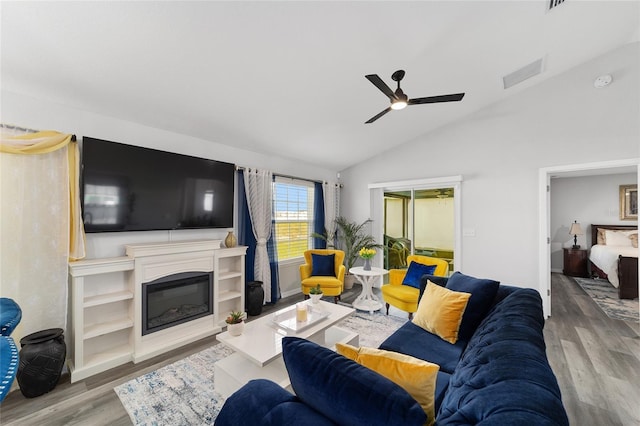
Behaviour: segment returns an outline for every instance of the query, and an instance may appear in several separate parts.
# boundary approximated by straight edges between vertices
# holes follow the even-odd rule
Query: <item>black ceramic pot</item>
[[[247,311],[248,315],[253,316],[261,315],[264,298],[264,291],[262,286],[263,282],[261,281],[249,281],[246,287],[245,298]]]
[[[17,378],[22,394],[28,398],[36,397],[53,390],[59,381],[66,356],[66,345],[64,341],[63,330],[59,328],[54,328],[40,331],[29,335],[20,340],[21,349],[19,355],[19,364]]]

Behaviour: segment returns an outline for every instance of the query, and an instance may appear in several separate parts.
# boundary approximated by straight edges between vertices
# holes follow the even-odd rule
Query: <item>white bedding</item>
[[[609,282],[615,287],[618,288],[619,284],[618,277],[618,259],[619,255],[631,257],[638,257],[638,249],[630,246],[593,245],[591,249],[589,257],[590,261],[607,274]]]

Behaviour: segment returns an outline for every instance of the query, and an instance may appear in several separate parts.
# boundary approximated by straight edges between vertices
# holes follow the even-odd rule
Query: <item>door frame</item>
[[[396,191],[416,189],[421,189],[454,188],[454,265],[457,270],[462,270],[462,223],[461,216],[462,182],[463,180],[461,175],[454,176],[398,181],[375,183],[369,184],[368,188],[370,192],[370,211],[372,222],[372,226],[371,233],[377,241],[383,241],[384,237],[384,191]],[[382,259],[374,258],[377,266],[382,266]]]
[[[539,203],[539,288],[543,301],[543,309],[545,317],[551,316],[551,273],[550,266],[551,262],[550,243],[551,238],[550,233],[550,214],[551,210],[550,201],[550,192],[551,178],[569,174],[577,176],[586,176],[600,174],[605,170],[611,170],[611,174],[616,173],[616,169],[621,168],[635,167],[640,177],[640,158],[627,159],[547,167],[539,169],[539,185],[538,189]]]

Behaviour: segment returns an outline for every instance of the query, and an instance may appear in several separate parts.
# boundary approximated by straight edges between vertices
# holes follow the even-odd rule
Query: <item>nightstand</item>
[[[564,265],[563,274],[568,276],[581,277],[585,278],[588,277],[587,266],[587,250],[583,249],[564,248]]]

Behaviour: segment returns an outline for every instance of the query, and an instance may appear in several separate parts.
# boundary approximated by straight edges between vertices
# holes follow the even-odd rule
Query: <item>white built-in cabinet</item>
[[[81,260],[69,263],[69,275],[71,298],[71,345],[69,364],[72,383],[130,361],[138,362],[219,332],[224,325],[224,319],[229,311],[244,311],[245,263],[246,247],[220,248],[220,240],[199,240],[178,242],[126,245],[127,256],[111,258]],[[142,336],[141,313],[141,283],[152,281],[160,276],[189,271],[213,271],[213,314],[154,333]]]
[[[214,258],[214,303],[217,307],[218,317],[218,321],[223,321],[227,314],[232,311],[244,311],[245,303],[245,273],[245,257],[246,247],[235,247],[217,251]]]
[[[73,382],[130,361],[133,338],[133,305],[134,293],[128,276],[134,268],[134,260],[126,257],[75,261],[69,263],[72,317],[71,326],[72,340],[71,357],[69,365]]]

